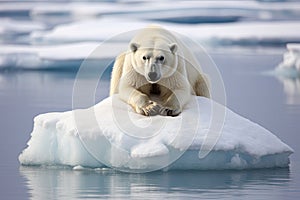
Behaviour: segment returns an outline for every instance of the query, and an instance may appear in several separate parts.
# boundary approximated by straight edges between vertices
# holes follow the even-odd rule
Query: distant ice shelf
[[[184,35],[195,40],[215,45],[263,45],[270,45],[274,46],[278,45],[282,45],[288,42],[300,41],[300,37],[298,33],[300,32],[300,24],[296,21],[282,21],[260,22],[252,22],[216,24],[200,24],[196,25],[176,24],[164,22],[147,21],[143,20],[138,20],[127,18],[106,17],[99,19],[90,19],[56,26],[53,30],[47,31],[34,31],[31,35],[31,40],[40,43],[55,43],[89,41],[101,41],[113,38],[115,40],[128,41],[130,34],[126,34],[124,30],[129,31],[141,29],[152,23],[158,23],[162,26],[167,29]],[[122,37],[111,37],[123,33]],[[114,23],[114,27],[110,25]]]
[[[199,112],[192,103],[188,104],[182,114],[177,117],[167,117],[161,116],[147,117],[134,113],[132,108],[123,102],[115,95],[104,100],[92,107],[85,109],[63,112],[41,114],[34,119],[34,127],[28,145],[19,156],[19,160],[22,165],[65,165],[74,167],[74,169],[111,167],[121,170],[137,172],[149,171],[156,169],[170,170],[175,169],[188,170],[192,169],[199,170],[247,169],[262,168],[285,167],[289,166],[289,155],[293,153],[292,149],[273,134],[264,128],[233,112],[229,109],[217,104],[226,110],[226,115],[223,128],[210,153],[203,158],[199,158],[199,151],[209,136],[211,127],[213,101],[203,97],[195,97],[194,102],[199,106]],[[175,153],[179,153],[178,159],[168,162]],[[139,132],[134,132],[133,124],[129,123],[130,119],[138,128]]]
[[[106,17],[104,18],[83,20],[56,26],[51,30],[45,31],[40,31],[36,30],[31,32],[30,37],[31,44],[25,45],[16,45],[0,44],[0,68],[24,68],[28,69],[63,68],[71,68],[78,67],[84,59],[90,58],[97,59],[113,59],[121,52],[127,50],[128,43],[134,35],[134,30],[138,30],[147,26],[154,22],[140,20],[113,18],[115,17]],[[192,39],[209,48],[220,47],[225,47],[232,50],[234,46],[274,46],[282,45],[289,42],[300,42],[300,23],[293,21],[275,22],[249,22],[225,24],[188,25],[167,23],[158,23],[163,27],[170,30]],[[293,44],[291,48],[285,59],[291,62],[291,58],[298,54]],[[90,54],[97,46],[99,54],[92,55]],[[284,33],[280,30],[284,30]]]
[[[255,19],[260,20],[281,20],[289,18],[298,17],[300,8],[299,4],[295,2],[274,2],[270,3],[266,2],[260,2],[251,0],[245,1],[230,1],[232,0],[215,1],[209,0],[211,1],[179,1],[173,4],[168,1],[139,1],[136,3],[126,1],[117,3],[113,2],[71,2],[64,4],[67,6],[61,6],[57,2],[34,4],[29,7],[30,1],[26,4],[21,4],[3,3],[3,8],[0,10],[8,10],[17,12],[21,9],[26,10],[35,20],[44,20],[50,17],[60,19],[61,22],[69,18],[70,19],[75,20],[100,16],[102,17],[114,15],[121,18],[126,17],[151,20],[155,19],[162,20],[168,19],[174,22],[183,23],[190,23],[190,20],[182,20],[188,17],[192,17],[196,23],[206,22],[202,20],[197,20],[203,16],[208,16],[208,20],[209,22],[209,17],[217,22],[230,22],[233,20]],[[181,20],[176,20],[177,17],[181,17]],[[158,11],[161,15],[155,15]]]
[[[22,20],[20,20],[4,19],[6,18],[0,20],[0,36],[11,35],[24,34],[28,34],[33,31],[38,30],[42,30],[46,28],[46,27],[43,23],[39,22],[35,22]]]
[[[68,67],[71,68],[78,68],[84,59],[90,59],[101,60],[110,59],[114,59],[118,54],[127,49],[127,44],[123,43],[111,43],[89,42],[79,42],[77,43],[68,44],[50,45],[34,45],[30,46],[28,45],[0,45],[0,68],[14,68],[37,69],[45,69],[58,68],[63,69]]]

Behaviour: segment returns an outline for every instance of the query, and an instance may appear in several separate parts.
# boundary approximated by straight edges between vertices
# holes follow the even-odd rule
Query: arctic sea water
[[[253,120],[266,127],[294,149],[296,153],[292,155],[290,168],[266,169],[256,170],[208,171],[181,171],[157,172],[145,174],[134,174],[120,173],[112,170],[96,171],[74,171],[67,167],[30,167],[20,166],[17,160],[19,153],[25,146],[32,128],[32,117],[38,114],[53,111],[71,110],[71,97],[73,84],[76,72],[68,71],[27,71],[1,72],[1,111],[7,114],[1,116],[2,137],[1,144],[1,170],[0,175],[3,181],[0,188],[1,196],[7,199],[46,199],[53,198],[58,199],[65,198],[69,199],[102,198],[106,199],[141,198],[146,196],[150,199],[157,199],[158,197],[181,198],[224,199],[244,198],[255,199],[296,199],[300,193],[299,187],[300,181],[300,159],[297,152],[300,150],[297,144],[297,132],[299,128],[300,104],[286,104],[287,98],[293,98],[286,95],[280,82],[274,77],[261,75],[260,72],[272,69],[273,65],[281,60],[281,54],[267,54],[259,52],[247,55],[225,54],[211,54],[221,70],[227,91],[228,106],[237,112]],[[102,85],[97,96],[98,101],[104,98],[108,95],[108,85]],[[107,73],[104,83],[109,81],[109,73]],[[258,95],[262,96],[259,100],[254,97]]]
[[[0,125],[1,129],[0,152],[0,193],[1,199],[161,199],[165,198],[188,199],[300,199],[300,148],[299,144],[300,116],[300,79],[296,77],[290,78],[264,75],[266,71],[272,71],[282,60],[285,42],[299,42],[299,7],[296,1],[289,3],[259,3],[255,1],[218,1],[202,5],[197,2],[173,3],[152,3],[131,1],[129,4],[116,2],[97,5],[87,3],[70,4],[66,6],[60,5],[67,2],[56,2],[51,5],[27,1],[20,3],[2,2],[0,8],[0,45],[0,66],[6,68],[0,71]],[[219,69],[224,80],[227,97],[227,106],[237,113],[265,127],[294,149],[295,153],[291,157],[291,165],[287,168],[280,168],[253,170],[219,170],[205,171],[187,170],[165,172],[161,171],[143,174],[122,173],[112,170],[73,170],[67,166],[30,166],[20,166],[18,156],[25,147],[33,127],[33,117],[39,114],[56,111],[67,111],[72,109],[72,92],[77,70],[74,66],[79,66],[81,61],[98,42],[122,30],[139,28],[151,22],[173,22],[169,26],[184,34],[189,34],[201,40],[212,37],[226,47],[209,52]],[[107,71],[96,95],[96,100],[99,101],[107,97],[110,75]],[[21,70],[20,67],[40,69],[51,66],[60,68],[51,70]],[[122,19],[126,21],[109,28],[112,21],[116,23]],[[264,21],[264,24],[250,23]],[[89,19],[101,16],[98,20]],[[229,45],[242,45],[237,48]],[[273,25],[268,22],[277,20]],[[158,9],[162,15],[156,15]],[[93,76],[85,78],[87,82]],[[138,12],[142,8],[146,12]],[[114,51],[108,51],[106,56]],[[116,19],[109,19],[114,15]],[[94,25],[99,23],[104,26]],[[240,29],[245,32],[235,31]],[[216,27],[208,23],[213,23]]]

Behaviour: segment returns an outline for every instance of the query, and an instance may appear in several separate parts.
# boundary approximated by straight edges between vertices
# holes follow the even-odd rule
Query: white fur
[[[155,26],[151,26],[141,30],[131,41],[128,51],[118,56],[115,62],[112,73],[110,95],[118,93],[121,99],[131,105],[137,113],[148,115],[156,115],[158,114],[175,116],[179,114],[190,99],[192,94],[209,97],[209,92],[205,77],[201,72],[200,65],[194,57],[192,52],[174,35],[165,29]]]

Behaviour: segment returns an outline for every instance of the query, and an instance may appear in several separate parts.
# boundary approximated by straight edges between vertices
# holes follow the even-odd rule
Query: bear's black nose
[[[155,81],[156,80],[158,75],[157,74],[156,72],[149,72],[148,74],[148,78],[149,77],[151,81]]]

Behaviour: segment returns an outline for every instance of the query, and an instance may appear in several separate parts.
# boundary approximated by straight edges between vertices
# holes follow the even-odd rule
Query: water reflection
[[[286,103],[289,105],[300,105],[300,77],[292,78],[282,77],[278,77],[278,79],[283,85],[283,89],[286,95]]]
[[[125,198],[143,198],[154,199],[166,197],[182,198],[185,197],[197,197],[216,198],[229,199],[238,194],[239,196],[248,195],[257,195],[258,191],[265,191],[266,197],[270,198],[270,190],[274,190],[273,194],[276,195],[276,190],[288,185],[290,180],[290,173],[289,168],[257,170],[235,171],[181,171],[159,172],[144,174],[134,174],[122,173],[114,171],[75,171],[68,169],[55,169],[39,167],[23,167],[20,168],[21,175],[26,179],[26,184],[31,199],[56,199],[67,198],[65,199],[106,198],[116,199]]]

